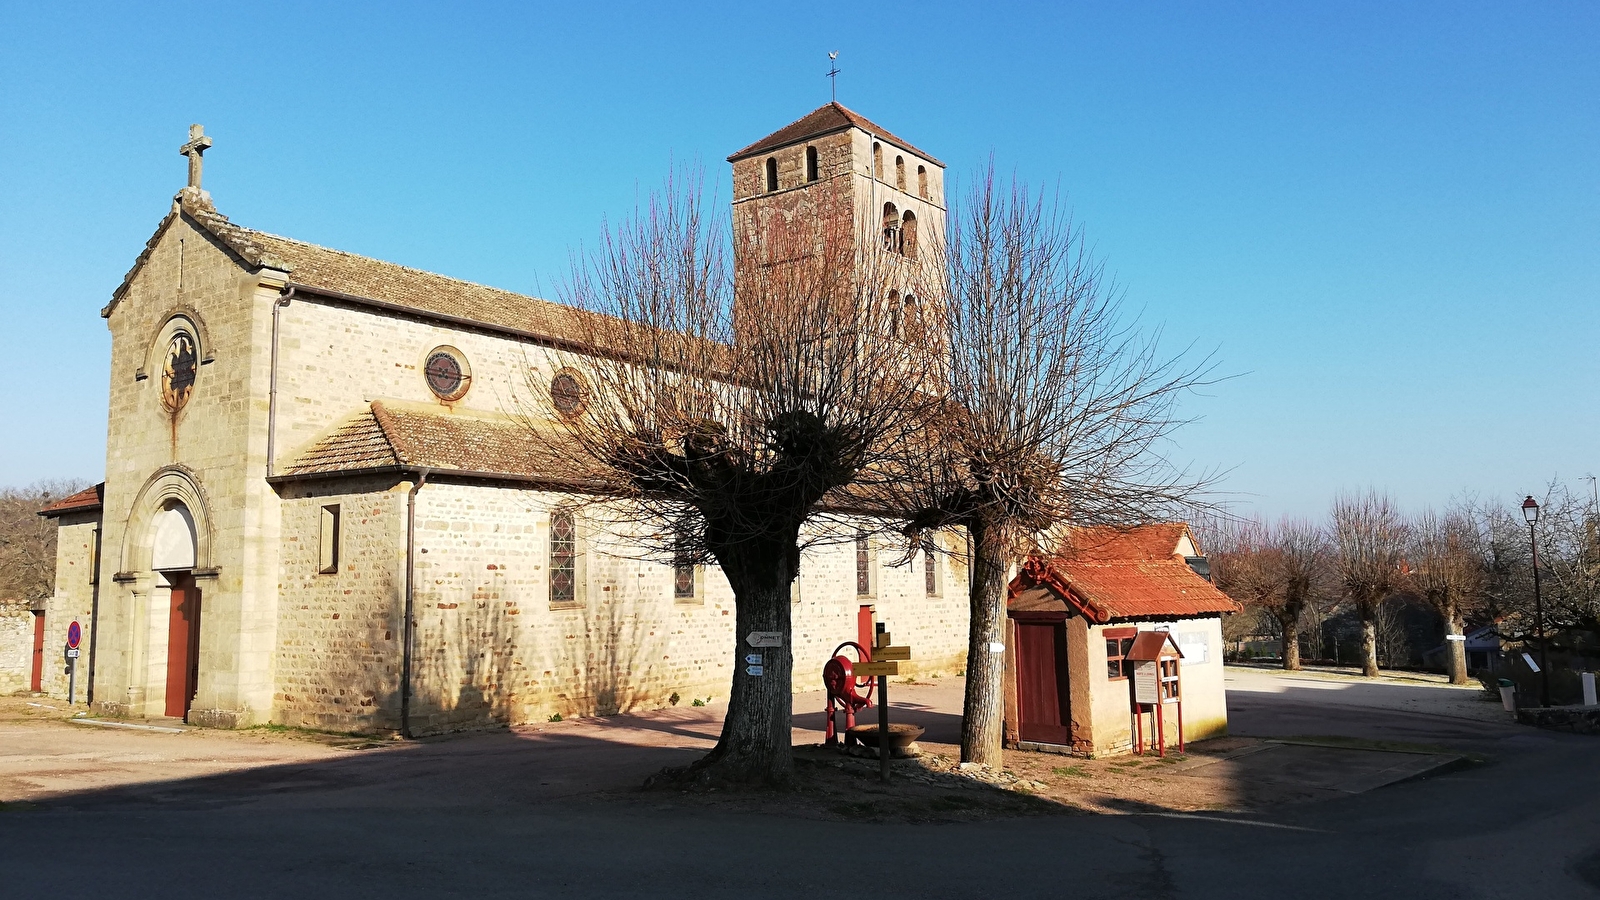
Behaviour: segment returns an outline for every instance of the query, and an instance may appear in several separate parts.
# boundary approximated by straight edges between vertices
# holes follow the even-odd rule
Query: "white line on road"
[[[1170,812],[1150,812],[1133,814],[1138,815],[1167,818],[1204,821],[1279,829],[1318,833],[1327,833],[1322,830],[1290,825],[1253,820]]]

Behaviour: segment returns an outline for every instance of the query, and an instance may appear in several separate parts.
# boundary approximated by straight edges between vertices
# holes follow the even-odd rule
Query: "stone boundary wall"
[[[1578,707],[1518,708],[1516,716],[1519,723],[1549,730],[1569,732],[1579,734],[1600,735],[1600,706],[1580,706]]]
[[[24,691],[29,688],[32,664],[32,644],[34,629],[34,618],[26,602],[18,600],[0,600],[0,695]]]

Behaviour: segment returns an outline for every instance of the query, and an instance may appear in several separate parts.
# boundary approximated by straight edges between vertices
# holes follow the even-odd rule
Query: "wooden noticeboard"
[[[1134,669],[1133,677],[1135,702],[1141,704],[1155,704],[1160,702],[1160,680],[1158,663],[1152,660],[1138,663]]]

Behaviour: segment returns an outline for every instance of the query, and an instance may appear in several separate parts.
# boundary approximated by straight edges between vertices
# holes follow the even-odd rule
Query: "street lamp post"
[[[1540,666],[1540,702],[1542,707],[1550,707],[1549,670],[1547,658],[1547,643],[1545,635],[1535,526],[1538,520],[1539,506],[1530,494],[1522,504],[1522,510],[1530,531],[1530,539],[1536,607],[1536,635],[1539,642]]]

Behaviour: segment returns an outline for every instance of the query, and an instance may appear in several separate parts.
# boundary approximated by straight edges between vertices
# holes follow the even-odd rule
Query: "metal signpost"
[[[80,646],[82,633],[80,624],[75,620],[70,623],[67,632],[67,641],[65,653],[69,683],[69,706],[75,704],[75,672],[77,660],[80,655]]]

